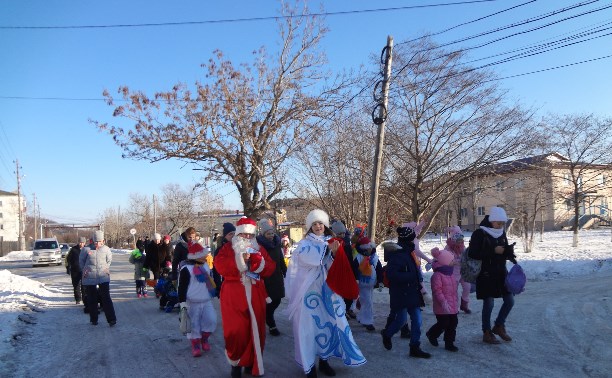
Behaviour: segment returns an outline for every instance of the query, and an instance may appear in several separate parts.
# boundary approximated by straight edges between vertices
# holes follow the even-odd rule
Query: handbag
[[[182,307],[180,310],[179,314],[180,332],[184,335],[191,332],[191,321],[186,307]]]

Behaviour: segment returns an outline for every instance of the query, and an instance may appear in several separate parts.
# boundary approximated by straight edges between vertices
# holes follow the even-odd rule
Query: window
[[[495,185],[496,185],[496,191],[500,192],[503,191],[504,191],[503,182],[501,181],[497,181]]]
[[[0,218],[3,218],[3,213],[0,213]]]
[[[0,208],[2,205],[2,201],[0,201]]]
[[[577,181],[577,185],[578,189],[582,189],[583,180],[582,176],[578,176]]]
[[[570,186],[571,182],[571,179],[569,174],[564,174],[563,185],[566,186]]]
[[[600,199],[600,215],[607,215],[607,198],[604,197]]]
[[[482,207],[478,207],[477,210],[477,215],[482,216],[486,215],[485,214],[485,208],[483,205]]]
[[[461,208],[460,213],[461,218],[467,218],[468,214],[468,209],[466,208]]]
[[[3,224],[0,224],[0,230],[3,230],[4,229]]]
[[[605,186],[606,184],[606,176],[604,174],[600,174],[598,178],[598,182],[600,186]],[[1,206],[1,201],[0,204]]]
[[[571,199],[567,199],[565,200],[566,210],[569,211],[573,209],[572,203],[572,200]]]

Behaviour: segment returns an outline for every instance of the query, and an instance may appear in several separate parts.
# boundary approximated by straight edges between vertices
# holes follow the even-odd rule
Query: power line
[[[116,28],[151,27],[180,26],[245,22],[262,21],[308,17],[329,16],[335,16],[355,14],[395,11],[430,8],[449,6],[475,4],[479,3],[494,2],[498,0],[473,0],[471,1],[466,1],[450,2],[434,4],[405,6],[401,7],[377,8],[372,9],[354,10],[330,12],[318,12],[305,14],[291,15],[268,16],[244,18],[226,19],[195,21],[168,22],[156,23],[128,24],[98,25],[79,25],[57,26],[0,26],[0,29],[10,29],[17,30],[21,29],[38,30],[61,29],[93,29]]]

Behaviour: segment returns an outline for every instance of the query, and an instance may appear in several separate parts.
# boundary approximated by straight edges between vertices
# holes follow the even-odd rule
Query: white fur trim
[[[265,259],[263,259],[263,256],[261,262],[259,266],[254,272],[255,273],[259,274],[264,269],[265,265]]]
[[[247,224],[242,225],[236,226],[236,234],[242,234],[240,233],[251,234],[256,234],[257,228],[255,225]]]
[[[238,366],[240,359],[236,360],[231,360],[228,354],[226,349],[225,351],[225,355],[228,362],[232,367]]]
[[[306,229],[309,230],[314,222],[318,221],[322,223],[327,227],[329,228],[329,218],[328,214],[324,211],[319,209],[315,209],[310,212],[306,218]]]
[[[270,297],[266,297],[265,302],[266,300],[267,305],[268,304],[272,303],[272,299]]]
[[[234,252],[235,256],[235,260],[237,267],[238,270],[242,273],[246,272],[247,270],[248,269],[243,257],[242,258],[242,253],[238,253]]]

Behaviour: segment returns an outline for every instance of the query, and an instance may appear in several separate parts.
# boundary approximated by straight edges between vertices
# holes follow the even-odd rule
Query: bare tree
[[[566,194],[568,198],[566,198],[573,207],[573,248],[578,246],[579,219],[581,214],[581,208],[589,201],[598,196],[598,192],[611,187],[610,180],[606,181],[605,177],[610,174],[612,161],[612,119],[601,119],[591,115],[565,115],[563,116],[552,116],[545,120],[542,125],[551,144],[551,148],[562,155],[568,160],[562,164],[566,171],[560,179],[564,180],[570,184],[571,189]]]
[[[165,233],[170,235],[183,230],[193,223],[197,215],[197,210],[195,204],[194,192],[191,188],[183,189],[179,184],[167,184],[162,187],[162,205],[160,213],[165,225]]]
[[[394,64],[396,68],[392,75],[391,92],[389,106],[385,161],[388,165],[385,185],[396,189],[391,193],[396,201],[410,207],[412,220],[418,221],[424,216],[432,219],[461,185],[472,176],[483,173],[489,165],[517,155],[522,151],[521,147],[527,140],[531,115],[516,105],[508,105],[507,99],[491,80],[495,76],[490,72],[471,68],[464,63],[465,53],[460,51],[450,52],[443,50],[425,37],[414,42],[409,42],[399,45],[394,51]]]
[[[153,207],[152,198],[138,193],[130,193],[128,201],[128,207],[126,211],[127,223],[137,230],[138,234],[148,236],[152,235],[154,231]]]
[[[326,114],[338,87],[326,89],[323,84],[324,74],[320,71],[326,59],[317,48],[326,31],[319,18],[299,16],[309,11],[304,7],[299,14],[294,8],[283,6],[283,18],[279,20],[280,47],[272,57],[262,48],[255,53],[252,65],[243,64],[237,68],[218,50],[205,66],[207,73],[205,82],[196,82],[194,92],[181,82],[168,91],[156,93],[152,98],[140,91],[121,86],[118,91],[125,103],[117,106],[115,98],[106,90],[104,95],[109,105],[114,107],[113,116],[127,119],[135,124],[130,128],[116,127],[100,121],[92,121],[99,130],[107,132],[124,151],[124,157],[154,161],[169,159],[179,159],[204,168],[206,180],[230,181],[237,187],[246,216],[253,216],[270,207],[269,202],[283,190],[283,180],[276,175],[281,172],[287,158],[310,135],[310,130]]]

